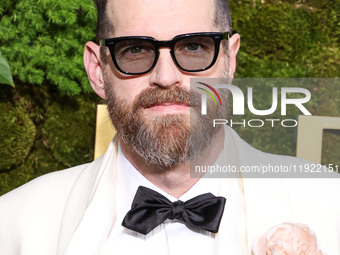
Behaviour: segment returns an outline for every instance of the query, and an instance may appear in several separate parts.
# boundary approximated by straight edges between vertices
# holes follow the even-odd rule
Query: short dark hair
[[[108,18],[106,10],[108,0],[94,0],[97,10],[97,27],[96,29],[97,39],[104,38],[108,38],[109,34],[112,34],[114,29],[113,25]],[[228,0],[215,0],[215,12],[214,23],[221,31],[225,32],[227,31],[231,34],[232,28],[231,18]]]
[[[228,0],[215,0],[215,10],[214,25],[221,29],[222,32],[229,32],[230,35],[232,31],[232,24],[230,10]]]
[[[108,0],[94,0],[97,10],[97,23],[96,30],[97,40],[101,39],[102,38],[107,38],[108,32],[113,32],[113,25],[108,18],[107,15],[106,9]]]

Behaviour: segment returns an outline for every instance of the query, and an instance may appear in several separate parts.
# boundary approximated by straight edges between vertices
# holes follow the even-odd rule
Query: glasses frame
[[[198,72],[207,70],[213,66],[216,62],[219,53],[220,45],[221,40],[229,40],[230,34],[229,32],[199,32],[197,33],[190,33],[178,35],[171,40],[159,41],[152,37],[144,36],[129,36],[119,37],[104,39],[99,39],[99,45],[108,47],[109,49],[112,60],[115,66],[118,71],[124,74],[131,75],[140,75],[145,74],[151,71],[155,66],[158,60],[159,56],[159,48],[163,48],[165,47],[170,48],[170,52],[171,56],[177,67],[186,72]],[[177,42],[183,39],[196,36],[204,36],[213,39],[215,48],[214,56],[211,64],[204,68],[193,70],[189,70],[184,68],[180,66],[175,56],[174,49]],[[154,46],[155,50],[155,56],[154,61],[151,67],[147,70],[143,72],[134,73],[125,71],[120,68],[116,60],[114,52],[115,46],[117,43],[126,40],[132,40],[130,39],[143,40],[150,43]]]

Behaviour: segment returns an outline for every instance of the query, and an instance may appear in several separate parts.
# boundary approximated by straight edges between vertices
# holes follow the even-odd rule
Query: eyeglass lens
[[[200,70],[205,68],[209,66],[213,60],[215,52],[215,46],[213,38],[201,36],[196,37],[189,38],[185,38],[179,41],[175,44],[174,50],[174,54],[177,61],[180,66],[184,69],[193,71],[194,70]]]
[[[154,46],[151,42],[143,40],[133,39],[129,39],[131,40],[126,40],[119,42],[115,45],[115,49],[114,54],[117,63],[121,70],[125,72],[134,73],[140,73],[144,72],[148,70],[152,67],[156,55]]]
[[[213,62],[215,51],[215,44],[212,38],[205,36],[189,36],[191,37],[186,37],[179,40],[175,43],[172,54],[175,59],[175,61],[182,69],[190,71],[201,70],[209,66]],[[114,54],[117,64],[122,71],[132,73],[142,73],[148,71],[153,65],[157,55],[155,47],[152,41],[140,39],[128,39],[117,43],[116,44],[114,50]]]

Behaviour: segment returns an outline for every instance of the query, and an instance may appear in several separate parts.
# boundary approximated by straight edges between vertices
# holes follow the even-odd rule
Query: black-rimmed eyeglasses
[[[100,46],[108,46],[115,67],[122,73],[132,75],[139,75],[144,74],[152,70],[156,64],[159,56],[159,48],[165,47],[169,47],[172,58],[176,65],[182,70],[188,72],[197,72],[206,70],[213,66],[215,63],[219,53],[220,43],[222,39],[229,40],[229,32],[222,33],[220,32],[203,32],[199,33],[192,33],[179,35],[168,41],[159,41],[151,37],[139,36],[130,36],[105,39],[100,39]]]

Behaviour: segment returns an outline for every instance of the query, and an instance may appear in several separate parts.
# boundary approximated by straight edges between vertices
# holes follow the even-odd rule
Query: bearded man
[[[339,193],[339,179],[289,179],[248,179],[236,178],[212,179],[190,176],[190,164],[207,166],[216,164],[249,165],[260,163],[281,162],[292,164],[302,164],[306,162],[295,158],[271,155],[257,151],[243,141],[229,128],[216,128],[206,131],[204,121],[225,116],[228,110],[215,108],[208,104],[209,117],[203,117],[199,114],[200,94],[190,90],[190,78],[213,78],[232,79],[236,68],[236,55],[239,49],[240,39],[238,34],[231,35],[230,13],[227,0],[96,0],[98,15],[97,25],[99,44],[90,41],[85,45],[84,64],[92,87],[96,93],[107,101],[109,113],[117,132],[106,153],[91,163],[43,176],[3,196],[0,201],[0,255],[37,255],[56,254],[60,255],[131,254],[250,254],[253,239],[270,227],[287,221],[307,224],[314,230],[324,250],[330,254],[340,254],[339,237],[340,222],[336,217],[340,211],[335,195]],[[221,93],[223,103],[228,104],[228,94]]]

